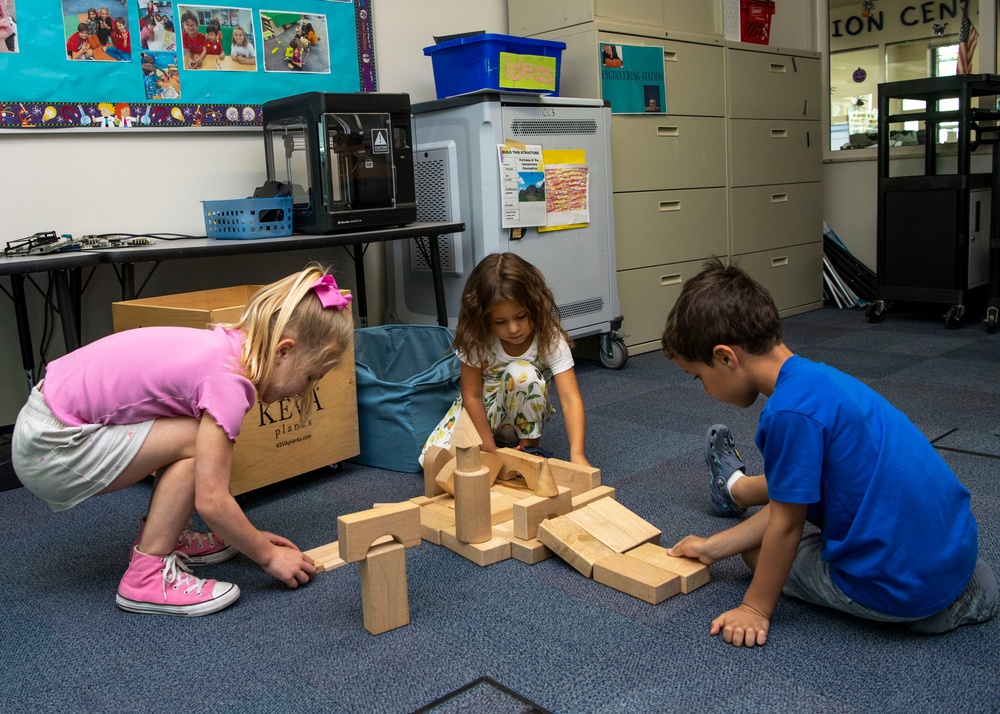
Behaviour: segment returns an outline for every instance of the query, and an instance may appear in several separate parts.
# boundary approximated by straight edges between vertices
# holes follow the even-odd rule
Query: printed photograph
[[[260,10],[260,21],[264,54],[264,69],[268,72],[283,72],[330,73],[329,37],[326,16],[285,11]]]
[[[256,39],[254,34],[253,11],[247,8],[217,7],[178,5],[182,37],[181,42],[184,68],[227,71],[257,71]]]
[[[154,52],[150,51],[140,53],[140,61],[146,99],[181,99],[181,94],[180,78],[178,73],[177,56],[175,52]]]
[[[92,0],[62,0],[62,15],[67,59],[73,61],[108,61],[131,62],[132,58],[130,26],[127,7],[123,2],[117,0],[109,5],[97,6],[91,5]]]
[[[18,53],[18,42],[17,33],[15,0],[0,0],[0,53]]]
[[[139,10],[140,43],[141,49],[162,52],[175,52],[177,40],[173,11],[173,4],[169,2],[143,2],[139,0],[138,4]]]
[[[622,53],[620,47],[609,43],[605,43],[601,45],[602,53],[602,62],[604,67],[617,68],[623,68],[623,63],[621,57]]]

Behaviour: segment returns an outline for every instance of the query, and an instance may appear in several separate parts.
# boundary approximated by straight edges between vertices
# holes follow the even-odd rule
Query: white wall
[[[0,133],[6,171],[1,199],[0,246],[40,231],[75,234],[164,232],[205,234],[200,200],[246,197],[266,178],[261,132],[196,129],[170,132],[94,130],[59,132],[10,130]],[[474,30],[507,33],[506,0],[422,0],[376,0],[373,4],[378,86],[381,91],[409,93],[413,102],[435,99],[430,58],[423,56],[422,48],[433,44],[432,36]],[[353,287],[353,264],[344,250],[335,249],[313,256],[304,251],[283,255],[165,262],[156,270],[142,295],[148,296],[246,283],[268,282],[300,268],[305,260],[315,258],[334,265],[347,287]],[[27,397],[27,381],[22,370],[12,306],[6,296],[0,296],[0,425],[11,424]],[[111,332],[110,302],[121,297],[111,266],[100,266],[92,276],[84,295],[83,338],[87,342]],[[370,319],[377,321],[385,306],[381,245],[370,245],[366,259]],[[42,301],[29,284],[32,336],[37,350],[43,327]],[[64,353],[58,328],[47,356],[52,359]],[[152,264],[138,264],[137,271],[140,283]],[[66,167],[83,166],[84,175]],[[35,279],[45,288],[45,275]]]

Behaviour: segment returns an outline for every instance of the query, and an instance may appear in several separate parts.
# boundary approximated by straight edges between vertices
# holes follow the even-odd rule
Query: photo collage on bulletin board
[[[233,0],[214,5],[173,0],[0,0],[0,129],[177,127],[196,126],[260,126],[260,105],[269,100],[312,91],[337,92],[376,91],[370,0]]]

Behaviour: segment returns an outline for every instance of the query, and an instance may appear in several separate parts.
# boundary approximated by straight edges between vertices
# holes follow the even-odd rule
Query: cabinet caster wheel
[[[994,334],[996,330],[999,309],[995,307],[990,307],[987,312],[987,316],[986,320],[987,324],[987,334]]]
[[[886,316],[886,305],[884,301],[880,300],[877,300],[870,303],[867,307],[865,313],[866,318],[869,323],[876,324],[883,322]]]
[[[958,329],[961,325],[965,310],[964,305],[953,305],[948,311],[945,317],[945,324],[947,329],[952,330]]]
[[[626,364],[628,359],[628,351],[626,345],[619,339],[602,337],[599,353],[599,358],[602,365],[606,368],[616,370],[623,368]]]

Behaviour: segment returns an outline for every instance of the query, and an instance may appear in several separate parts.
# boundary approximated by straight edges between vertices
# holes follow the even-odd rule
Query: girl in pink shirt
[[[308,419],[313,386],[340,361],[354,331],[348,296],[342,296],[333,277],[314,263],[302,271],[261,289],[250,299],[239,322],[206,330],[178,327],[149,327],[113,334],[52,361],[17,418],[12,443],[12,460],[21,483],[56,510],[65,510],[91,496],[114,492],[157,473],[153,494],[116,597],[118,607],[133,612],[191,616],[213,613],[235,602],[240,590],[235,584],[194,577],[189,566],[222,562],[240,551],[292,589],[309,581],[315,573],[314,562],[285,537],[255,529],[228,490],[234,445],[244,417],[257,401],[269,403],[288,398],[297,398],[303,423]],[[201,535],[186,528],[195,508],[213,532]]]

